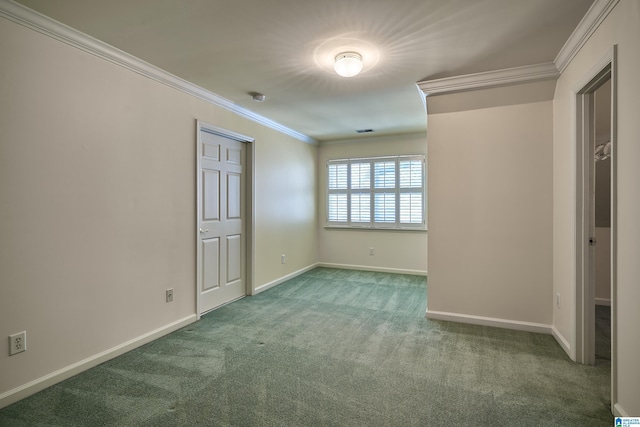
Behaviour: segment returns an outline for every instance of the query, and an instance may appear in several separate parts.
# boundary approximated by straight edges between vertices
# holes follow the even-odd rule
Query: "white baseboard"
[[[163,336],[175,331],[196,321],[196,315],[192,314],[174,322],[128,341],[112,348],[80,361],[1,394],[0,395],[0,408],[5,407],[44,389],[80,373],[143,345]]]
[[[358,270],[390,273],[403,274],[407,274],[423,276],[427,275],[427,271],[399,269],[375,267],[342,264],[326,263],[318,262],[296,271],[277,279],[257,287],[252,294],[256,295],[271,288],[287,281],[300,275],[317,267],[321,267],[343,269]]]
[[[443,312],[427,310],[426,315],[428,319],[449,321],[463,323],[494,327],[532,332],[548,334],[551,334],[551,325],[505,319],[493,318],[455,313]]]
[[[280,278],[257,287],[254,291],[252,295],[256,295],[282,283],[298,276],[317,267],[319,263],[315,263],[306,267],[286,275]]]
[[[629,417],[629,414],[623,409],[619,403],[615,403],[613,406],[613,411],[614,416],[619,417]]]
[[[571,347],[570,343],[566,339],[556,328],[555,326],[552,326],[551,331],[552,335],[571,359],[574,360],[575,358],[572,354]]]
[[[319,262],[316,267],[321,267],[341,269],[358,270],[377,272],[393,273],[398,274],[405,274],[423,276],[427,276],[427,270],[416,270],[402,269],[379,267],[370,266],[354,265],[331,263],[327,263]]]
[[[595,304],[598,305],[607,306],[611,306],[611,301],[610,299],[602,298],[595,298]]]

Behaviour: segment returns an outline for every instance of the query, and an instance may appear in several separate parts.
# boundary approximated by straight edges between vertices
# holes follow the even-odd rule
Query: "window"
[[[426,229],[425,212],[425,156],[421,155],[331,160],[327,161],[327,227],[340,227],[396,229]]]

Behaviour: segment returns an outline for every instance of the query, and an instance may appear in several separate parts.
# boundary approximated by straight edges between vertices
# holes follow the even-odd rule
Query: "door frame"
[[[576,185],[575,260],[575,311],[573,340],[572,344],[574,361],[584,364],[595,364],[595,310],[594,247],[588,241],[595,226],[594,203],[595,167],[594,154],[595,146],[594,121],[595,117],[593,100],[595,90],[608,80],[611,79],[611,254],[611,384],[612,402],[616,402],[617,345],[617,186],[617,45],[614,45],[591,69],[573,89],[575,96]]]
[[[254,276],[255,224],[255,167],[254,138],[213,125],[200,120],[196,120],[196,220],[195,232],[196,242],[196,261],[195,265],[196,273],[195,295],[196,311],[196,317],[198,321],[201,316],[200,284],[203,272],[201,263],[202,249],[200,241],[199,225],[201,221],[202,209],[202,201],[200,196],[202,187],[202,171],[200,161],[201,157],[199,152],[201,130],[244,143],[245,149],[243,176],[245,180],[245,192],[240,203],[245,203],[245,225],[245,234],[244,239],[245,249],[245,260],[243,260],[243,271],[245,279],[245,295],[254,295],[255,291]]]

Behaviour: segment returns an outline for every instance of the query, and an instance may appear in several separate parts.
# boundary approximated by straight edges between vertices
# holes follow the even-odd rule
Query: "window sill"
[[[325,225],[324,228],[326,230],[343,230],[354,231],[382,231],[387,232],[392,231],[401,232],[418,232],[425,233],[429,230],[425,227],[405,228],[394,228],[372,227],[365,227],[345,226]]]

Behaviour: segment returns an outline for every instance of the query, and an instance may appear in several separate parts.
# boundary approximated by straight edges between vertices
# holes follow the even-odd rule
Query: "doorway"
[[[199,316],[218,307],[241,298],[250,293],[251,247],[251,206],[249,194],[252,194],[252,161],[251,150],[246,147],[254,139],[199,122],[197,122],[197,238],[197,312]]]
[[[595,207],[595,253],[594,257],[595,277],[595,314],[594,318],[595,328],[595,364],[601,362],[606,363],[611,361],[611,217],[611,80],[609,79],[594,92],[595,152],[594,151],[595,171],[594,203]]]
[[[574,89],[576,96],[576,249],[575,330],[573,344],[576,363],[596,364],[596,302],[610,305],[610,340],[609,355],[611,362],[612,402],[615,402],[616,354],[616,193],[617,186],[616,145],[617,92],[616,87],[616,47],[614,46],[591,70]]]

